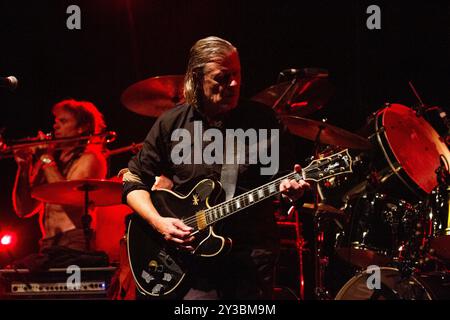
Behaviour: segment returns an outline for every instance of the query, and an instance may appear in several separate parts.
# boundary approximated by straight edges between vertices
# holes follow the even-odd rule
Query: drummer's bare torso
[[[82,207],[43,203],[44,207],[40,215],[40,224],[43,238],[50,238],[62,232],[66,232],[75,229],[82,229],[82,217],[84,213],[84,208]],[[88,179],[103,179],[106,175],[106,161],[100,153],[94,152],[84,152],[81,156],[70,164],[68,162],[70,158],[70,154],[62,154],[59,159],[64,163],[69,165],[67,172],[67,180]]]
[[[43,212],[41,214],[40,221],[42,233],[44,238],[52,237],[60,233],[75,229],[76,228],[82,228],[81,220],[83,212],[83,208],[77,207],[72,207],[53,204],[45,204]]]

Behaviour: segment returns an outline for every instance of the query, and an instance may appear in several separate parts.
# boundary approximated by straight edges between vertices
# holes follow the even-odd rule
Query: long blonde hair
[[[215,36],[211,36],[206,38],[198,40],[190,50],[190,54],[184,81],[184,95],[186,103],[198,108],[202,90],[202,85],[204,66],[209,62],[217,62],[222,60],[232,52],[237,50],[230,42]]]

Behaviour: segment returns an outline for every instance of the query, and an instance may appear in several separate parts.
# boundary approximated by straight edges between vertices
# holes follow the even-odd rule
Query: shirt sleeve
[[[142,149],[128,162],[128,169],[134,178],[125,180],[123,182],[122,202],[126,204],[126,197],[131,191],[138,190],[145,190],[150,192],[151,188],[155,181],[155,177],[167,172],[169,161],[167,153],[168,144],[166,140],[168,138],[163,126],[162,118],[159,118],[154,124],[144,141]]]

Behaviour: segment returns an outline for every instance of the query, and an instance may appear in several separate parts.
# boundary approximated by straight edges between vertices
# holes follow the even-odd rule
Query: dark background
[[[9,139],[34,136],[38,130],[50,133],[52,123],[51,106],[66,97],[93,101],[104,115],[109,129],[117,132],[119,138],[108,147],[113,149],[142,141],[155,119],[134,114],[121,104],[120,95],[130,84],[154,76],[184,73],[189,49],[197,39],[210,35],[216,35],[229,40],[239,49],[243,71],[242,96],[248,97],[275,83],[279,72],[286,68],[320,67],[328,70],[336,92],[324,109],[310,117],[318,119],[326,116],[330,123],[351,131],[361,128],[370,114],[383,106],[384,102],[395,102],[410,106],[418,104],[408,85],[408,81],[412,81],[425,103],[448,108],[449,70],[449,5],[444,2],[428,1],[391,1],[387,3],[376,1],[214,1],[99,0],[79,1],[11,1],[1,0],[0,5],[0,76],[15,75],[21,84],[14,93],[0,88],[0,128],[4,128],[3,137]],[[13,159],[0,160],[0,228],[14,228],[20,237],[15,255],[21,256],[37,249],[36,241],[40,237],[36,216],[26,220],[17,219],[12,210],[11,193],[16,167]],[[366,26],[367,6],[377,4],[381,9],[381,30],[368,30]],[[81,9],[81,30],[66,29],[67,7],[76,3]],[[126,165],[131,153],[126,153],[112,157],[110,172],[111,177]],[[304,142],[305,153],[300,159],[311,153],[311,144]]]

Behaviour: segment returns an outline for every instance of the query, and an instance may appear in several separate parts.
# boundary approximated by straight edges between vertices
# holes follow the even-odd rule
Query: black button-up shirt
[[[203,179],[208,178],[220,181],[222,163],[204,164],[204,158],[201,164],[194,163],[195,144],[193,140],[202,141],[201,152],[212,142],[198,138],[198,129],[195,133],[195,121],[201,122],[203,133],[210,128],[215,128],[222,132],[224,145],[226,141],[226,129],[241,129],[245,131],[254,128],[258,134],[260,129],[267,129],[269,140],[269,144],[258,136],[258,150],[265,145],[269,145],[269,151],[265,151],[271,161],[262,165],[258,154],[257,163],[249,163],[249,139],[245,139],[246,161],[239,166],[235,196],[267,183],[275,177],[293,170],[295,151],[292,137],[280,124],[272,110],[266,106],[250,102],[246,102],[231,110],[220,124],[210,125],[203,116],[196,108],[186,105],[180,105],[160,116],[156,121],[147,136],[139,153],[130,160],[128,167],[131,173],[138,175],[143,183],[129,182],[124,183],[123,198],[126,202],[126,195],[133,190],[143,189],[150,192],[156,176],[164,175],[173,181],[175,191],[185,194],[198,182]],[[274,207],[270,199],[256,204],[247,210],[238,212],[230,217],[219,222],[222,235],[230,236],[235,244],[251,244],[266,247],[278,246],[278,235],[276,222],[274,216]],[[186,159],[190,159],[190,163],[174,164],[172,153],[174,148],[181,140],[173,139],[172,134],[178,128],[186,129],[191,138],[190,154],[184,155]],[[270,129],[279,129],[279,154],[271,154],[272,149],[270,143]],[[261,168],[267,168],[277,157],[279,161],[278,171],[271,175],[261,175]]]

